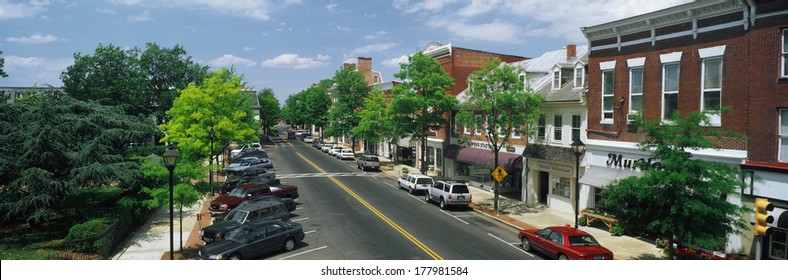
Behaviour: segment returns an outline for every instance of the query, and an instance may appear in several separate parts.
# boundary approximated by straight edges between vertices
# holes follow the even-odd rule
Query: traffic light
[[[774,222],[774,217],[768,214],[768,212],[773,210],[774,208],[773,204],[769,202],[767,198],[755,198],[755,227],[754,231],[756,236],[762,236],[769,235],[772,231],[768,224]]]

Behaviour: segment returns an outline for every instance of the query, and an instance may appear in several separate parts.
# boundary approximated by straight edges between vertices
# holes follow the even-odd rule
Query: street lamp
[[[175,150],[172,144],[170,144],[167,151],[162,156],[164,160],[166,166],[169,171],[169,188],[170,223],[170,260],[174,259],[173,253],[174,249],[173,224],[174,217],[173,216],[174,211],[173,194],[173,175],[174,171],[179,155]]]
[[[575,193],[575,208],[574,206],[575,214],[575,219],[574,228],[577,229],[578,227],[579,205],[579,196],[580,192],[579,180],[580,175],[579,170],[579,161],[580,155],[584,152],[585,148],[585,144],[578,138],[570,145],[576,158],[576,162]]]
[[[212,167],[213,161],[213,143],[215,136],[215,132],[213,128],[211,127],[209,131],[210,146],[209,165],[209,184],[211,188],[211,192],[213,197],[215,195],[214,191],[213,178],[213,165]]]

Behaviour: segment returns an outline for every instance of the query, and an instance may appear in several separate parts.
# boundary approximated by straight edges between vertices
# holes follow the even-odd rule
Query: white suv
[[[407,190],[411,195],[416,191],[420,191],[424,190],[425,191],[429,188],[433,186],[434,182],[432,178],[428,176],[420,174],[407,174],[407,175],[399,179],[398,182],[399,187]]]
[[[442,209],[445,209],[452,205],[468,206],[472,200],[472,196],[468,188],[464,183],[453,181],[438,181],[431,187],[427,189],[425,196],[426,202],[437,201]]]

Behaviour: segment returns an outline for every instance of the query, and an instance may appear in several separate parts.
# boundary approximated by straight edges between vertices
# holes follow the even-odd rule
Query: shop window
[[[774,232],[770,237],[770,243],[769,250],[768,254],[770,259],[779,259],[784,260],[788,259],[788,232],[780,230],[774,230]]]
[[[571,182],[570,178],[562,177],[558,177],[558,178],[555,183],[552,190],[552,194],[555,195],[564,197],[569,198],[570,196],[571,190],[570,192],[571,185],[570,181]]]

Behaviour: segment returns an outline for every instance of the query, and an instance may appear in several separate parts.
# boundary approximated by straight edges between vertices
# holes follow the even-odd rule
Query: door
[[[546,204],[547,204],[547,199],[549,191],[549,173],[540,171],[539,174],[539,203]]]

